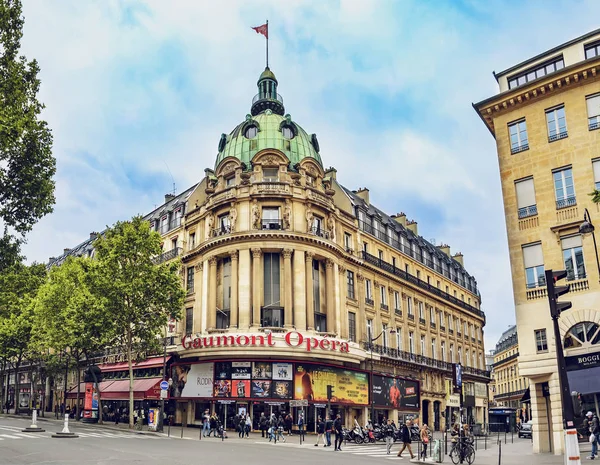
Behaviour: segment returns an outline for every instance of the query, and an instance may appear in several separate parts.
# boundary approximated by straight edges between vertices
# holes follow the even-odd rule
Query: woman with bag
[[[429,431],[427,425],[428,424],[423,424],[420,433],[420,438],[423,446],[421,454],[421,458],[423,461],[426,459],[427,453],[427,447],[429,443]]]

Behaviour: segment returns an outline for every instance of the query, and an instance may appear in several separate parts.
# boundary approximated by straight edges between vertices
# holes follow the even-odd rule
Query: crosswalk
[[[47,430],[43,433],[31,433],[21,432],[22,428],[2,425],[0,428],[0,441],[11,440],[34,439],[50,439],[53,432]],[[136,434],[115,432],[101,431],[90,432],[72,431],[82,438],[113,439],[121,438],[122,439],[163,439],[155,436],[149,436],[141,434]]]

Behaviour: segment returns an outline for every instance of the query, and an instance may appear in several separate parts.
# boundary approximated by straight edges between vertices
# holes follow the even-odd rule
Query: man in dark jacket
[[[395,431],[392,425],[392,421],[388,419],[386,424],[382,427],[382,431],[383,435],[385,438],[387,450],[387,454],[389,455],[393,444],[394,442],[394,435]]]
[[[336,434],[334,448],[335,451],[341,451],[341,446],[343,439],[343,427],[341,418],[340,414],[337,414],[336,418],[333,425]]]
[[[331,445],[331,433],[333,429],[333,421],[332,421],[330,416],[328,414],[326,417],[325,425],[325,429],[326,447],[330,447]]]
[[[587,422],[590,434],[590,439],[592,434],[594,435],[593,441],[591,441],[592,446],[591,455],[586,458],[593,460],[597,457],[598,453],[598,443],[600,432],[600,426],[598,416],[589,410],[583,423]]]
[[[323,441],[324,448],[326,445],[324,436],[325,430],[325,423],[320,416],[319,418],[318,416],[317,425],[317,440],[314,447],[318,447],[320,439],[321,440]]]
[[[267,430],[268,426],[267,427],[268,420],[264,413],[265,412],[262,412],[259,421],[259,426],[263,439],[265,436],[265,431]]]
[[[403,446],[399,452],[397,457],[401,457],[402,453],[407,447],[412,459],[416,458],[412,451],[411,446],[410,420],[406,422],[401,428],[400,436],[403,443]]]

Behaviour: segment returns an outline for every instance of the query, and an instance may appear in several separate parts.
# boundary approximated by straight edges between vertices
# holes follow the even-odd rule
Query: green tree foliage
[[[29,61],[23,56],[19,56],[23,25],[22,8],[20,0],[0,0],[0,225],[3,229],[4,239],[0,241],[0,267],[9,256],[15,259],[14,248],[20,245],[19,238],[9,233],[9,227],[21,236],[30,230],[39,219],[50,212],[55,201],[53,177],[56,171],[55,160],[52,155],[52,136],[46,122],[39,118],[44,106],[37,98],[40,82],[38,78],[39,68],[36,60]]]
[[[4,359],[17,372],[30,347],[30,342],[33,326],[33,302],[39,288],[44,282],[46,275],[45,265],[35,264],[28,266],[18,263],[0,271],[0,358]],[[15,393],[18,392],[15,384]]]
[[[113,320],[114,336],[114,344],[121,347],[126,355],[129,367],[129,387],[130,413],[134,412],[133,387],[133,352],[158,352],[160,344],[159,337],[170,317],[179,318],[185,295],[179,275],[180,262],[155,264],[152,259],[162,252],[160,235],[149,228],[149,223],[138,216],[127,222],[118,222],[94,242],[98,265],[94,282],[97,287],[97,292],[105,298],[105,309],[108,319]],[[129,427],[133,429],[133,415],[130,414]]]
[[[600,203],[600,190],[596,190],[598,189],[595,190],[588,194],[589,195],[592,197],[592,202],[597,204]]]

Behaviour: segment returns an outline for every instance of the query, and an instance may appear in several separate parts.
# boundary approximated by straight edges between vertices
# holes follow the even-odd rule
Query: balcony
[[[281,307],[261,307],[261,326],[264,328],[283,328],[284,324],[284,309]]]
[[[600,129],[600,118],[597,116],[595,116],[588,119],[588,127],[590,131]]]
[[[171,260],[177,257],[182,253],[183,249],[179,247],[175,248],[161,254],[153,259],[152,260],[153,263],[157,265],[164,262]]]
[[[262,219],[261,222],[261,226],[262,230],[283,230],[283,220],[279,219]]]
[[[462,333],[459,331],[458,333],[457,331],[457,336],[458,338],[462,337]]]
[[[442,331],[442,332],[446,330],[445,326],[441,325],[443,326],[440,326],[440,331]]]
[[[355,253],[354,249],[350,248],[351,247],[346,247],[346,253],[351,254],[349,255],[354,255]]]
[[[476,341],[475,337],[471,337],[471,342],[473,343],[477,342]]]
[[[538,287],[528,288],[526,291],[526,296],[527,300],[534,300],[547,297],[547,291],[546,287],[536,286]]]
[[[449,329],[448,331],[450,335],[453,335],[454,334],[454,330],[453,329]]]
[[[416,320],[415,319],[415,318],[414,314],[409,313],[408,315],[408,319],[412,321]]]
[[[576,196],[573,196],[565,198],[556,200],[556,210],[571,207],[577,205],[576,198]]]
[[[374,306],[374,300],[369,298],[365,298],[365,304],[370,306]]]
[[[518,146],[516,146],[511,148],[511,154],[515,154],[520,152],[525,151],[529,149],[529,145],[526,143]]]
[[[568,131],[565,130],[565,131],[558,133],[553,134],[548,137],[548,142],[553,142],[558,140],[563,139],[568,137]]]
[[[402,317],[402,313],[401,309],[395,309],[394,312],[395,315],[401,317]]]
[[[430,326],[432,329],[436,329],[436,323],[432,322],[430,322]]]
[[[381,304],[380,307],[382,311],[387,312],[389,311],[389,306],[385,304]]]
[[[217,237],[229,234],[231,233],[231,229],[230,225],[222,225],[221,227],[213,229],[211,232],[211,237]]]
[[[485,321],[485,316],[484,312],[447,293],[428,283],[408,273],[404,270],[399,269],[379,258],[366,252],[362,251],[361,253],[364,261],[369,264],[377,267],[404,280],[449,302],[481,318]]]
[[[518,209],[518,218],[521,219],[537,215],[538,213],[537,209],[537,205],[530,205],[532,206],[523,207]]]
[[[252,100],[252,104],[256,103],[257,102],[262,99],[273,100],[277,101],[283,104],[283,99],[281,95],[277,93],[273,93],[269,92],[264,95],[264,96],[260,94],[256,94],[253,98]]]
[[[329,239],[330,233],[322,228],[316,227],[313,226],[310,230],[309,232],[314,235],[325,239]]]
[[[494,400],[499,400],[518,399],[520,400],[526,391],[526,389],[521,389],[521,390],[494,395]]]
[[[423,318],[419,318],[419,324],[424,325],[425,327],[426,323],[426,320]]]

